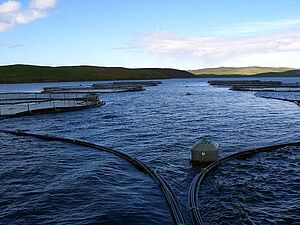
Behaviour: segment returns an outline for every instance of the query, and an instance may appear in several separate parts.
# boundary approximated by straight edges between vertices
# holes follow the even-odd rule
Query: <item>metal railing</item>
[[[97,106],[103,104],[98,95],[96,94],[72,93],[0,93],[0,116],[13,116],[26,114],[30,114],[35,112],[44,111],[65,111],[75,109]]]

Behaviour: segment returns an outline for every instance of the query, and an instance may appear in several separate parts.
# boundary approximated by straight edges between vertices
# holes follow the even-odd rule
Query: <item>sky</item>
[[[0,65],[21,64],[48,65],[52,66],[71,65],[84,65],[126,67],[130,68],[155,67],[186,69],[193,69],[226,66],[238,67],[245,66],[267,66],[300,68],[300,0],[130,0],[0,0]]]

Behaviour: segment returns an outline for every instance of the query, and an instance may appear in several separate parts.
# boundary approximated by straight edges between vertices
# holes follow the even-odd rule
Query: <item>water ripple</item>
[[[262,146],[299,140],[300,106],[287,102],[256,97],[250,92],[235,92],[210,86],[203,79],[176,80],[165,80],[159,87],[149,87],[145,92],[135,93],[103,94],[103,99],[108,103],[102,107],[66,113],[29,116],[0,121],[0,129],[20,129],[26,131],[80,139],[124,151],[148,164],[159,171],[172,186],[187,217],[186,205],[188,188],[194,176],[200,169],[190,166],[190,148],[202,135],[211,135],[221,145],[221,155],[226,156],[235,152]],[[148,177],[126,162],[106,153],[97,152],[91,149],[55,142],[46,142],[31,138],[24,138],[0,135],[0,224],[155,224],[159,225],[172,223],[165,201],[157,185]],[[233,161],[220,167],[206,182],[203,208],[205,220],[212,224],[299,224],[299,149],[288,149],[283,153],[267,154],[240,161]],[[10,90],[39,90],[44,84],[23,84],[19,85],[1,85],[1,91]],[[298,78],[292,78],[289,82],[296,82]],[[188,90],[194,95],[185,96]]]

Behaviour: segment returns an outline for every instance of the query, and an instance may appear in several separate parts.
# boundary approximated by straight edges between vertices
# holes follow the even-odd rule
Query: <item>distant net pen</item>
[[[90,93],[89,94],[83,93],[23,93],[0,93],[0,117],[30,115],[40,113],[58,112],[71,111],[83,109],[88,108],[97,107],[105,104],[105,102],[101,100],[100,96],[98,94]]]

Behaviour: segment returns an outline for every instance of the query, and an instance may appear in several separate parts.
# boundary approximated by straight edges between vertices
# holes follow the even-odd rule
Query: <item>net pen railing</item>
[[[44,110],[44,111],[53,111],[68,110],[89,107],[100,105],[103,103],[97,94],[68,93],[0,93],[0,116],[10,116],[36,112]]]
[[[38,93],[16,92],[15,93],[11,92],[12,93],[0,93],[0,101],[9,100],[30,100],[49,99],[54,99],[58,100],[58,99],[62,100],[82,98],[86,97],[86,94],[84,93],[40,93],[36,92]]]

